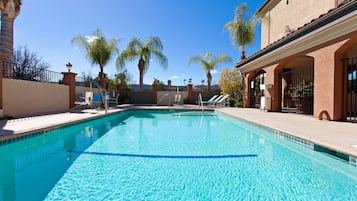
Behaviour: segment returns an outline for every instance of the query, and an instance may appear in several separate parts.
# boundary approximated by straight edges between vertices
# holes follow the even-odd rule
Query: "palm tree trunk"
[[[211,88],[211,84],[212,76],[209,70],[207,73],[207,80],[208,86],[208,90],[209,92]]]
[[[4,58],[5,61],[7,61],[11,62],[13,58],[13,31],[14,19],[8,18],[6,15],[2,14],[1,17],[1,25],[0,44],[0,53]]]
[[[241,56],[241,60],[245,59],[246,58],[245,54],[245,50],[242,50]]]
[[[143,77],[145,65],[145,62],[141,57],[138,64],[138,66],[140,79],[139,84],[140,90],[142,90],[143,84]]]
[[[106,87],[106,83],[104,71],[104,66],[100,65],[99,81],[99,83],[104,90]]]

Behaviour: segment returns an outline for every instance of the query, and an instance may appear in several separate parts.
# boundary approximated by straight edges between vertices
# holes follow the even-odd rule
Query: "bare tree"
[[[17,79],[32,80],[36,80],[41,79],[41,77],[45,70],[47,70],[50,66],[49,64],[43,61],[41,57],[39,57],[35,52],[31,52],[25,45],[25,47],[21,47],[17,48],[14,52],[13,59],[13,65],[14,63],[12,74],[13,78]]]

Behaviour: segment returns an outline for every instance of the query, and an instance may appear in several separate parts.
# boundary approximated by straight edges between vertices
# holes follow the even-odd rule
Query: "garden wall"
[[[67,85],[63,85],[47,83],[28,81],[12,79],[3,79],[3,115],[14,116],[23,116],[34,115],[38,114],[60,112],[67,111],[69,108],[69,89]]]

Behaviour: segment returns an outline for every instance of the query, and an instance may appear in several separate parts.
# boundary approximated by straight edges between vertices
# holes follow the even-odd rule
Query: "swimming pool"
[[[132,200],[357,200],[357,169],[344,161],[276,136],[270,130],[217,113],[207,111],[203,116],[201,112],[175,111],[133,110],[72,126],[57,129],[45,134],[0,147],[0,160],[2,165],[0,173],[0,200],[56,200],[60,199],[71,200],[111,200],[115,199]]]

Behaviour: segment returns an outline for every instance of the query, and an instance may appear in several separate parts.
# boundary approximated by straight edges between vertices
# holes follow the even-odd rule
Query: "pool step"
[[[200,111],[196,111],[198,112],[185,112],[173,113],[172,116],[204,116],[202,115],[207,116],[216,116],[216,114],[212,112],[207,112],[203,113]]]
[[[349,164],[354,166],[357,167],[357,157],[349,156]]]
[[[283,138],[289,140],[306,147],[314,150],[315,148],[315,144],[307,140],[301,139],[303,138],[296,137],[280,131],[275,130],[274,133],[274,135],[279,136],[277,137]]]
[[[337,157],[346,161],[351,165],[357,167],[357,157],[352,156],[338,151],[332,150],[323,146],[316,144],[307,140],[302,139],[283,132],[281,131],[276,130],[272,133],[274,133],[274,135],[280,138],[283,138],[301,145],[311,149],[315,151],[326,153],[333,156]]]

